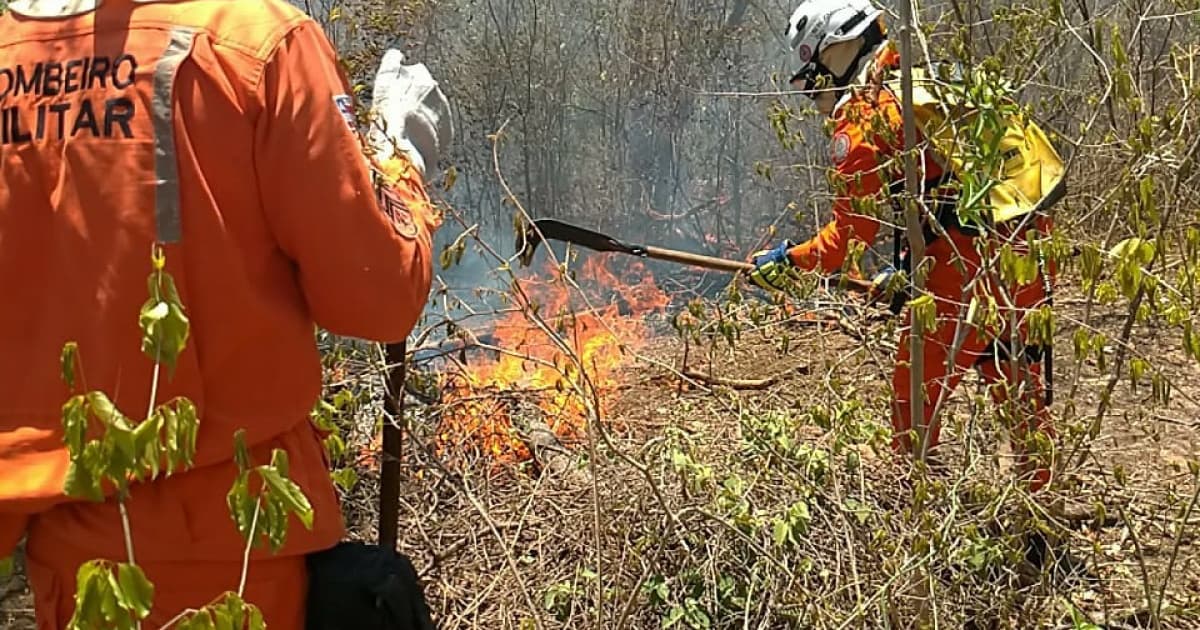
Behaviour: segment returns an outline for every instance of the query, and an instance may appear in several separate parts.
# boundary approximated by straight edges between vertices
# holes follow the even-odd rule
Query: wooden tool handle
[[[392,366],[387,376],[387,389],[384,400],[384,406],[391,418],[385,418],[383,427],[380,480],[378,535],[380,547],[395,551],[398,537],[402,444],[402,434],[399,424],[403,422],[404,403],[403,399],[406,370],[407,340],[385,346],[386,362]]]
[[[857,292],[866,293],[870,292],[872,288],[871,282],[854,278],[842,277],[844,278],[831,279],[831,282],[838,284],[844,282],[846,287],[849,289]]]
[[[667,249],[650,246],[646,246],[644,249],[648,257],[721,271],[736,272],[743,271],[748,272],[754,270],[754,265],[749,262],[739,261],[713,257]]]
[[[749,262],[719,258],[645,245],[644,250],[649,257],[662,260],[728,272],[751,272],[754,268],[754,264]],[[868,281],[852,278],[843,277],[829,280],[834,283],[839,284],[844,282],[845,287],[853,291],[865,293],[870,291],[872,284]]]

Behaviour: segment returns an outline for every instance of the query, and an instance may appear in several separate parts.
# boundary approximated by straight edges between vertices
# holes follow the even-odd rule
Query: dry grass
[[[767,390],[738,390],[687,383],[664,364],[679,367],[683,343],[663,336],[642,353],[647,360],[628,367],[595,452],[577,444],[577,471],[560,474],[466,458],[451,470],[417,449],[409,450],[403,549],[418,560],[443,627],[658,627],[676,611],[704,611],[679,621],[714,627],[875,627],[914,610],[913,578],[927,579],[933,614],[943,627],[961,627],[972,610],[998,627],[1040,627],[1067,622],[1067,601],[1108,627],[1136,627],[1148,617],[1145,591],[1157,592],[1173,557],[1161,627],[1194,627],[1197,590],[1193,538],[1197,517],[1180,536],[1179,514],[1196,488],[1185,461],[1197,457],[1194,432],[1196,367],[1177,357],[1176,340],[1154,340],[1154,330],[1139,331],[1134,342],[1145,351],[1148,343],[1178,389],[1171,405],[1160,408],[1120,387],[1111,420],[1092,444],[1093,457],[1069,473],[1070,487],[1045,497],[1046,504],[1065,498],[1073,520],[1053,519],[1013,485],[994,419],[987,413],[971,413],[972,384],[961,387],[948,411],[953,420],[945,435],[948,469],[925,485],[887,454],[886,433],[890,348],[881,323],[853,313],[840,324],[819,324],[799,317],[745,332],[733,351],[723,348],[687,367],[741,380],[780,375],[778,382]],[[1035,579],[1021,572],[1019,536],[1034,523],[1062,537],[1075,556],[1086,561],[1098,581]],[[1080,407],[1092,405],[1105,377],[1090,366],[1074,366],[1067,350],[1060,349],[1057,379],[1061,390],[1080,369]],[[782,546],[773,539],[775,521],[802,504],[808,516]],[[1077,516],[1097,504],[1108,507],[1101,527]],[[436,409],[417,411],[415,433],[427,435]],[[821,428],[820,415],[844,411]],[[364,537],[373,535],[369,519],[359,523]],[[1124,486],[1113,477],[1118,464],[1126,473]],[[1071,329],[1064,329],[1059,346],[1068,349]],[[930,497],[914,501],[917,486],[924,486]],[[778,348],[782,335],[791,337],[789,352]],[[1069,313],[1074,298],[1067,292],[1063,309]],[[351,503],[372,504],[364,495]],[[359,490],[369,495],[370,479]]]
[[[994,419],[972,404],[973,384],[961,387],[948,411],[946,470],[923,482],[886,449],[892,338],[887,320],[848,304],[848,308],[747,327],[734,347],[688,348],[688,366],[680,366],[685,344],[668,332],[655,337],[626,368],[594,442],[571,443],[571,469],[554,473],[531,462],[508,466],[465,451],[434,458],[429,444],[439,408],[411,403],[412,432],[406,437],[400,550],[412,556],[427,583],[428,596],[442,628],[660,627],[672,618],[681,627],[828,628],[899,627],[888,620],[908,617],[922,600],[940,627],[966,627],[970,614],[999,628],[1071,627],[1067,601],[1106,627],[1150,627],[1146,595],[1168,579],[1161,628],[1196,628],[1200,591],[1194,543],[1200,514],[1180,529],[1181,514],[1197,487],[1186,461],[1198,458],[1194,437],[1200,372],[1177,353],[1177,339],[1158,339],[1153,329],[1137,330],[1135,341],[1177,385],[1171,404],[1159,407],[1119,386],[1113,411],[1082,466],[1069,471],[1070,486],[1047,497],[1078,507],[1106,506],[1107,524],[1052,519],[1012,483]],[[1072,553],[1085,561],[1098,580],[1033,578],[1021,568],[1019,537],[1033,522],[1064,538]],[[373,457],[359,457],[359,482],[345,500],[345,513],[355,538],[374,539],[377,498]],[[1093,366],[1073,364],[1069,328],[1061,331],[1056,379],[1061,394],[1079,371],[1078,407],[1092,407],[1106,377]],[[730,379],[779,378],[767,389],[714,388],[679,376],[680,368]],[[31,627],[29,598],[18,585],[0,610],[5,629]],[[360,424],[346,436],[352,454],[367,446],[376,406],[364,405],[355,414]],[[378,379],[366,370],[340,381],[379,402]],[[1059,307],[1069,319],[1080,300],[1067,289]],[[778,521],[792,518],[791,539],[777,540]],[[1113,472],[1124,469],[1123,485]]]

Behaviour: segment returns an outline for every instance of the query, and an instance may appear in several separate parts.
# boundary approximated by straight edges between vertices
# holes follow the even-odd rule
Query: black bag
[[[379,546],[357,542],[342,542],[331,549],[311,554],[307,558],[309,577],[306,630],[436,630],[414,567],[406,556]]]

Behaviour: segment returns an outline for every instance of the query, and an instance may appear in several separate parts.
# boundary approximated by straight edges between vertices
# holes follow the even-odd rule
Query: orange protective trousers
[[[1032,284],[999,288],[1000,282],[996,274],[981,273],[981,256],[967,235],[950,230],[948,238],[937,239],[925,252],[936,261],[927,279],[926,289],[933,294],[937,313],[935,327],[922,335],[923,345],[921,365],[924,397],[920,426],[927,427],[927,452],[931,452],[940,442],[941,418],[947,396],[957,388],[970,368],[977,369],[1002,417],[1011,419],[1009,429],[1018,470],[1032,475],[1028,485],[1034,492],[1049,482],[1050,472],[1046,466],[1034,464],[1027,438],[1036,430],[1051,438],[1055,435],[1048,416],[1041,363],[1020,355],[1013,362],[1007,352],[996,350],[1013,337],[1008,325],[1014,319],[1018,322],[1016,336],[1024,343],[1027,339],[1027,327],[1023,323],[1031,310],[1042,306],[1047,298],[1041,273]],[[911,329],[905,328],[901,333],[893,382],[895,395],[892,416],[894,450],[907,454],[915,448],[911,437],[913,410],[912,398],[913,366],[911,355]],[[966,312],[973,296],[996,298],[999,324],[985,337],[966,321]],[[1026,253],[1029,249],[1018,239],[1008,240],[1016,253]],[[1049,219],[1040,222],[1039,228],[1049,233]],[[950,260],[960,261],[966,273],[959,270]]]
[[[134,486],[128,508],[135,559],[155,588],[152,608],[143,628],[161,628],[184,611],[200,609],[228,591],[237,592],[242,576],[241,551],[246,545],[229,524],[232,520],[222,502],[238,471],[233,461],[190,471],[146,486]],[[38,630],[58,630],[66,627],[75,610],[76,572],[82,563],[101,558],[114,562],[126,562],[119,510],[112,501],[101,504],[81,503],[65,504],[31,521],[26,552],[27,574],[34,594]],[[308,575],[304,555],[287,549],[274,557],[264,549],[254,549],[247,572],[243,598],[261,611],[268,628],[303,629]],[[291,518],[287,547],[314,546],[313,540],[327,541],[341,531],[341,513],[324,492],[328,473],[320,465],[291,469],[289,473],[317,506],[313,533]],[[294,463],[321,461],[323,448],[312,430],[303,425],[296,431],[251,450],[254,461],[265,462],[271,449],[282,448]],[[172,545],[183,547],[170,554],[161,550]]]

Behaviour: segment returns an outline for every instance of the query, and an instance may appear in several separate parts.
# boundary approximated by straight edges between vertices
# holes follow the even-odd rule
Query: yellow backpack
[[[1066,192],[1064,163],[1041,128],[1022,114],[1007,115],[1007,124],[999,141],[998,152],[1004,157],[1002,165],[991,174],[991,184],[985,204],[993,222],[998,223],[1034,212],[1043,212],[1060,200]],[[960,67],[950,64],[939,64],[937,71],[941,78],[932,77],[926,66],[914,66],[912,70],[915,122],[922,134],[933,147],[944,170],[959,175],[969,166],[964,163],[970,154],[961,149],[964,142],[970,141],[967,131],[978,121],[978,110],[963,97],[963,85]],[[899,70],[893,70],[882,84],[901,102],[901,83]],[[983,142],[996,142],[994,131],[986,130],[981,134]]]

